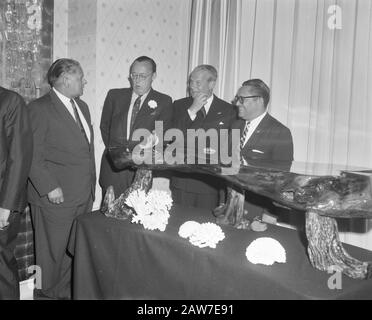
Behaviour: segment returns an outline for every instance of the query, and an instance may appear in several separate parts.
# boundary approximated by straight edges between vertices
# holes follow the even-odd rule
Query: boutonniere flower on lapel
[[[148,102],[148,106],[152,109],[158,108],[156,107],[158,106],[156,101],[152,100],[151,100]]]

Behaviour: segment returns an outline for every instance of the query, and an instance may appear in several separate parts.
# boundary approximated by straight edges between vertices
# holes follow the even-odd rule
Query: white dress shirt
[[[210,107],[213,101],[214,95],[213,97],[213,93],[207,100],[206,104],[204,106],[206,113],[207,114],[208,114]],[[198,114],[194,112],[189,109],[188,108],[188,113],[190,117],[191,120],[194,121],[197,115]]]
[[[254,119],[250,121],[250,124],[248,132],[245,138],[245,140],[243,146],[244,147],[247,142],[260,123],[267,113],[267,111],[261,115]],[[245,125],[247,122],[246,120]]]
[[[57,96],[61,101],[71,115],[74,120],[75,121],[76,121],[74,111],[69,98],[64,95],[57,90],[53,87],[53,89]],[[78,113],[83,126],[83,128],[90,144],[91,141],[90,128],[84,116],[75,100],[73,98]]]
[[[130,126],[132,113],[134,104],[136,100],[139,95],[137,95],[133,90],[130,106],[128,111],[127,120],[127,130],[126,135],[127,133],[127,139],[129,139],[130,135]],[[142,105],[146,98],[150,90],[149,91],[141,96],[141,97],[140,110],[142,106]]]

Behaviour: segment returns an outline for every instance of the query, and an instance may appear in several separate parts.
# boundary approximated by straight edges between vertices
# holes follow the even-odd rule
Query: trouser
[[[20,225],[20,213],[16,212],[12,212],[9,216],[9,225],[2,230],[0,230],[0,300],[9,299],[19,299],[19,285],[18,268],[16,259],[14,255],[14,251],[16,246],[17,236],[19,231]]]
[[[35,251],[36,265],[40,267],[41,275],[41,281],[42,287],[36,289],[41,289],[42,293],[49,297],[57,299],[71,299],[71,280],[72,258],[67,251],[68,242],[73,222],[75,218],[84,213],[91,212],[92,208],[92,201],[91,199],[85,203],[76,207],[65,208],[56,206],[52,207],[41,207],[31,204],[31,211],[35,232]]]

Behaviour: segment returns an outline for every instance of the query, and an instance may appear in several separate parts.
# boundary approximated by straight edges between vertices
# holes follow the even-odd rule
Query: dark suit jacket
[[[288,128],[267,113],[266,115],[259,124],[245,145],[241,153],[245,160],[251,165],[263,167],[269,167],[289,171],[293,158],[293,144],[291,132]],[[240,129],[242,134],[245,124],[244,120],[238,119],[233,125],[233,129]]]
[[[33,159],[30,174],[30,181],[28,189],[29,202],[41,207],[51,207],[56,206],[48,201],[47,194],[56,188],[61,187],[64,197],[64,202],[58,207],[74,207],[85,203],[92,195],[94,199],[96,174],[95,173],[94,146],[93,132],[89,110],[87,104],[79,99],[75,99],[90,128],[91,141],[89,145],[80,130],[75,121],[56,94],[52,90],[42,97],[30,103],[28,106],[33,134],[34,148]]]
[[[26,107],[22,98],[16,93],[0,87],[0,207],[16,211],[23,211],[26,205],[26,185],[32,158],[32,138],[30,125]]]
[[[177,128],[183,131],[186,138],[186,129],[202,129],[206,130],[211,129],[217,129],[218,132],[222,129],[230,130],[232,124],[236,119],[236,109],[230,104],[215,96],[205,119],[197,117],[194,121],[191,120],[187,109],[192,105],[193,100],[192,97],[185,98],[175,101],[174,104],[173,127]],[[171,187],[183,190],[187,192],[206,194],[212,194],[218,192],[223,185],[219,179],[208,175],[194,174],[189,173],[185,174],[181,173],[174,173],[171,182]],[[187,143],[185,138],[185,145]]]
[[[127,123],[127,118],[132,96],[132,88],[126,88],[124,89],[115,89],[109,90],[105,100],[101,118],[101,122],[100,127],[103,141],[106,148],[116,146],[120,146],[126,143],[127,127],[130,123]],[[140,128],[146,129],[151,132],[155,129],[155,121],[163,121],[163,129],[166,130],[170,127],[172,118],[172,100],[170,96],[164,94],[151,89],[142,105],[140,110],[135,120],[133,131]],[[108,186],[113,185],[117,195],[123,192],[123,188],[129,187],[129,183],[128,174],[133,175],[133,171],[127,170],[119,170],[115,169],[107,155],[107,148],[102,157],[100,176],[99,181],[102,188],[106,190]],[[157,108],[151,109],[148,104],[151,99],[157,103]],[[123,180],[128,180],[128,183],[123,185]]]
[[[288,128],[267,113],[242,149],[241,154],[249,165],[261,167],[272,168],[287,171],[289,171],[293,160],[293,144],[291,132]],[[247,217],[251,219],[263,213],[264,208],[273,214],[280,215],[283,210],[274,206],[271,200],[265,197],[246,190],[245,195],[246,200],[245,205],[245,209],[249,211]],[[233,129],[240,129],[242,135],[245,124],[244,120],[240,119],[233,124]]]

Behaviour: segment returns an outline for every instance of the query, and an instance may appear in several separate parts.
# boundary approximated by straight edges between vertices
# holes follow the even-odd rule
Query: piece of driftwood
[[[285,207],[306,211],[306,233],[308,241],[308,251],[310,260],[313,266],[320,270],[336,269],[353,278],[366,279],[371,277],[371,262],[361,262],[349,256],[343,247],[339,239],[337,224],[334,218],[372,218],[372,202],[371,181],[370,176],[346,172],[342,172],[340,176],[319,176],[303,175],[274,169],[249,166],[241,166],[237,168],[229,168],[218,165],[206,165],[200,164],[194,165],[176,164],[172,165],[164,164],[160,155],[149,154],[154,158],[152,162],[148,160],[146,164],[139,164],[127,148],[113,148],[108,151],[115,166],[120,169],[130,166],[138,167],[137,174],[131,190],[138,188],[148,190],[151,182],[147,172],[154,169],[159,170],[174,170],[188,172],[198,172],[218,176],[226,181],[228,188],[227,202],[214,210],[218,223],[240,227],[245,224],[243,213],[244,209],[244,189],[267,197]],[[106,207],[111,207],[115,215],[121,215],[123,196],[122,200],[106,201]]]
[[[350,256],[345,250],[341,242],[340,243],[336,219],[329,217],[322,216],[311,210],[306,211],[306,233],[308,241],[308,252],[311,263],[316,268],[323,271],[327,271],[331,269],[335,271],[341,271],[348,276],[357,279],[367,279],[371,277],[372,270],[372,266],[371,262],[362,262]]]
[[[130,217],[134,213],[132,208],[128,206],[125,202],[128,196],[132,191],[137,190],[143,190],[147,192],[151,189],[152,183],[152,170],[140,169],[136,171],[136,173],[132,185],[123,193],[116,199],[115,194],[114,188],[111,186],[107,189],[101,209],[101,212],[105,214],[106,216],[121,219],[126,219]]]

